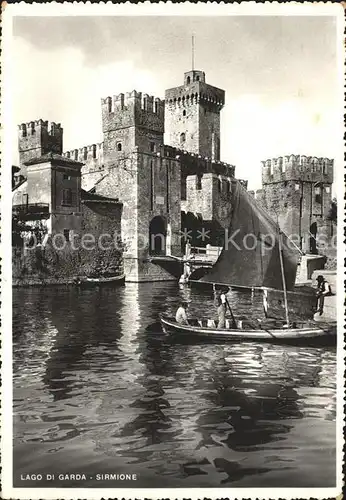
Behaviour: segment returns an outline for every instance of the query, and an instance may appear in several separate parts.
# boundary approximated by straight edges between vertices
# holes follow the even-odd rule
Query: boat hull
[[[162,328],[165,333],[187,339],[192,337],[207,340],[240,341],[248,340],[251,341],[261,341],[278,343],[285,342],[317,341],[321,340],[335,341],[336,335],[336,325],[329,325],[325,327],[315,326],[307,326],[299,328],[241,329],[224,328],[220,329],[212,327],[203,326],[185,325],[178,324],[174,319],[165,317],[160,318]]]
[[[77,286],[82,287],[90,287],[108,285],[123,285],[125,281],[125,277],[126,276],[123,275],[114,277],[98,278],[88,278],[81,280],[76,283]]]

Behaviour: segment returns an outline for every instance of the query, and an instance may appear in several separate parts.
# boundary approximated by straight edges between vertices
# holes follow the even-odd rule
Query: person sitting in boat
[[[326,296],[328,296],[332,295],[331,288],[330,284],[328,282],[324,277],[323,275],[318,275],[317,278],[317,293],[316,293],[318,300],[318,305],[316,313],[317,311],[321,315],[322,315],[324,307],[324,300]]]
[[[177,310],[175,318],[177,323],[182,324],[188,325],[188,321],[186,311],[188,304],[184,301],[182,301],[179,306]]]
[[[226,306],[227,302],[226,295],[229,289],[228,288],[224,288],[220,290],[217,290],[214,286],[214,298],[215,304],[217,308],[218,319],[218,323],[217,327],[218,329],[225,328],[226,322]]]

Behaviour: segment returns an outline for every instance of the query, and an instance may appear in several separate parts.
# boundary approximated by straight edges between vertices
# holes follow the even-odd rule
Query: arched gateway
[[[150,221],[149,228],[149,255],[166,255],[166,246],[167,230],[167,226],[166,219],[161,216],[156,216]]]

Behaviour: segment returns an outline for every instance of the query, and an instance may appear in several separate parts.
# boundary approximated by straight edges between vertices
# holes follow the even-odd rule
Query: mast
[[[280,265],[282,278],[283,290],[284,294],[285,312],[287,325],[289,325],[289,318],[288,309],[287,294],[286,283],[284,271],[283,259],[282,252],[281,235],[281,231],[278,225],[279,235],[279,239],[278,237],[279,245],[279,249]]]
[[[195,54],[195,50],[194,35],[192,35],[192,70],[194,70],[194,64]]]

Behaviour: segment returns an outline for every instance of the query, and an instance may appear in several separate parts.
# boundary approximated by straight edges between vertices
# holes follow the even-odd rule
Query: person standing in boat
[[[186,311],[188,304],[184,301],[182,301],[179,306],[177,310],[175,318],[177,323],[182,324],[188,325],[188,321]]]
[[[220,290],[216,290],[215,284],[214,286],[214,301],[217,308],[218,319],[218,323],[217,328],[220,329],[225,328],[226,322],[226,306],[227,302],[226,295],[229,289],[224,288]]]
[[[317,313],[318,311],[320,315],[322,315],[324,307],[324,301],[326,296],[328,296],[332,295],[331,291],[331,287],[327,280],[325,279],[323,275],[318,275],[317,278],[317,296],[318,300]]]

